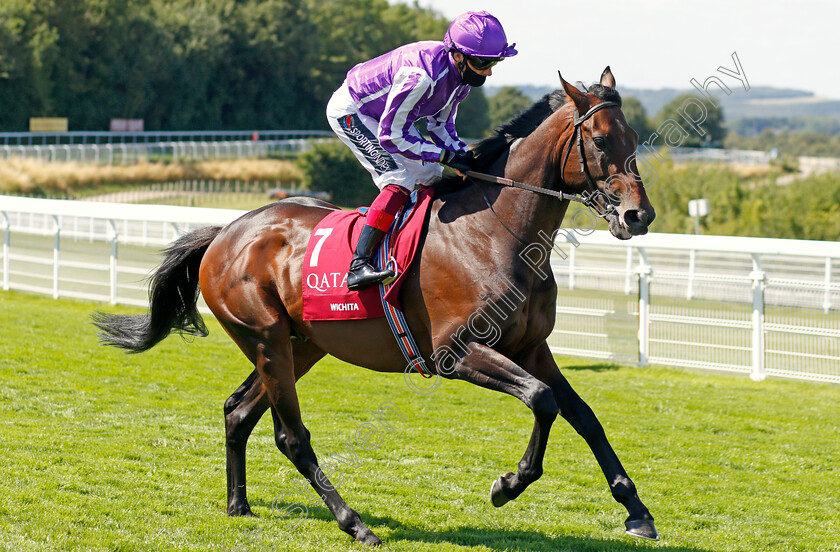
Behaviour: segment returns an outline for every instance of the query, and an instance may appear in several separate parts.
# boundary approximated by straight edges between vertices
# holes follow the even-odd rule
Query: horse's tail
[[[204,227],[180,237],[165,252],[165,260],[150,278],[150,304],[148,313],[140,315],[116,315],[98,311],[92,315],[95,325],[102,331],[99,335],[100,343],[122,348],[132,353],[139,353],[150,349],[174,331],[204,337],[209,333],[196,306],[199,294],[198,274],[201,261],[209,245],[221,231],[223,227]]]

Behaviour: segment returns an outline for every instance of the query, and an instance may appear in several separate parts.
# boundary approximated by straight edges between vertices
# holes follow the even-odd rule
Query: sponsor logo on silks
[[[342,272],[321,273],[319,274],[315,272],[308,274],[306,282],[308,287],[322,293],[333,288],[346,288],[347,274]]]
[[[374,167],[378,174],[382,174],[386,172],[390,172],[398,169],[397,165],[388,152],[384,150],[375,137],[358,119],[357,115],[353,114],[344,116],[339,119],[339,123],[350,140],[362,152],[364,156]]]
[[[361,309],[357,303],[330,303],[330,307],[332,311],[358,311]]]

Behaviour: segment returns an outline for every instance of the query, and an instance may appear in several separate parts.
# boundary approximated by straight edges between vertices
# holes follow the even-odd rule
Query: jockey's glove
[[[462,172],[472,171],[474,163],[474,155],[472,151],[462,152],[464,151],[455,151],[443,150],[440,159],[440,163],[447,166]]]

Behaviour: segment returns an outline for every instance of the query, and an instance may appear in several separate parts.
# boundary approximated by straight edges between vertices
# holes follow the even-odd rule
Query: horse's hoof
[[[625,521],[626,531],[629,535],[645,539],[654,540],[659,540],[660,538],[652,519],[648,520],[631,520],[629,519]]]
[[[370,546],[378,546],[382,544],[382,542],[380,538],[376,536],[373,532],[368,529],[368,531],[364,533],[359,535],[356,540],[362,544]]]
[[[255,518],[260,517],[249,509],[246,510],[236,511],[228,511],[227,515],[231,517],[253,517]]]
[[[502,506],[511,500],[505,493],[502,484],[502,480],[515,475],[511,472],[508,473],[493,481],[490,492],[491,496],[491,503],[497,508]]]
[[[243,503],[232,504],[228,506],[227,511],[227,515],[233,517],[259,517],[251,511],[249,504],[246,501],[243,505]]]

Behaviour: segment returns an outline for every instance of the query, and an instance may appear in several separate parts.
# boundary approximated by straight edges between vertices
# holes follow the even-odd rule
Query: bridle
[[[552,190],[531,185],[505,178],[472,171],[468,171],[464,174],[469,178],[474,178],[557,198],[561,200],[575,201],[585,205],[598,216],[607,219],[616,216],[615,209],[610,202],[606,200],[602,213],[596,199],[599,195],[603,195],[598,189],[596,184],[589,171],[586,159],[583,137],[582,124],[603,108],[619,107],[618,102],[606,101],[593,106],[581,116],[576,106],[574,113],[574,130],[562,157],[559,178],[564,187],[568,187],[563,177],[568,159],[576,139],[581,172],[585,177],[590,189],[578,195]],[[519,241],[527,245],[528,243],[511,230],[499,217],[486,195],[483,188],[479,187],[484,201],[502,225]]]
[[[577,146],[581,171],[584,175],[593,193],[598,191],[597,186],[588,169],[584,147],[582,126],[584,122],[593,116],[599,110],[612,107],[620,107],[617,102],[606,101],[591,107],[583,116],[580,116],[577,107],[575,107],[574,118],[574,129],[572,137],[566,150],[561,164],[560,175],[560,179],[561,183],[566,184],[563,178],[567,161],[572,148],[571,144],[577,135]]]

